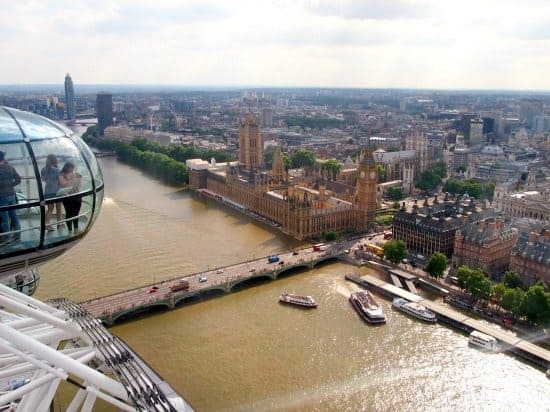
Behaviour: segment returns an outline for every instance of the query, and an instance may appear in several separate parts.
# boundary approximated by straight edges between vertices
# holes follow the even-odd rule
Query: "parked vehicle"
[[[279,257],[275,255],[271,256],[269,256],[268,259],[268,263],[274,263],[279,261]]]
[[[199,282],[202,283],[207,282],[208,278],[205,276],[200,276],[199,278]]]

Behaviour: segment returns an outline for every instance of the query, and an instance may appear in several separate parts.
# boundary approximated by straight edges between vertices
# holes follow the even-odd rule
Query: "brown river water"
[[[467,336],[443,326],[423,324],[391,309],[389,301],[377,296],[387,315],[387,325],[375,327],[365,325],[353,310],[347,298],[358,287],[344,280],[345,272],[370,273],[370,269],[360,269],[341,263],[332,263],[269,282],[260,283],[233,293],[190,304],[172,311],[153,314],[114,326],[111,331],[126,341],[199,411],[357,411],[451,411],[458,410],[487,411],[550,411],[550,382],[541,371],[506,354],[486,354],[467,346]],[[41,267],[41,285],[36,295],[40,298],[63,296],[80,301],[168,278],[284,251],[302,244],[235,212],[188,192],[164,185],[111,158],[102,158],[100,162],[105,178],[106,197],[101,214],[92,230],[82,242],[60,258]],[[320,307],[309,311],[280,305],[277,298],[284,291],[313,295]],[[67,401],[60,398],[55,410],[63,410]],[[103,405],[96,410],[111,410]]]

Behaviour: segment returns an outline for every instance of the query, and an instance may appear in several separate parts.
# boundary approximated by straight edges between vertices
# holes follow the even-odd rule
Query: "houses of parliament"
[[[306,170],[302,175],[291,178],[285,169],[280,146],[276,149],[270,171],[264,169],[263,141],[258,120],[254,115],[249,115],[239,121],[239,161],[218,164],[197,159],[187,160],[190,187],[211,197],[262,217],[281,229],[285,233],[298,239],[318,238],[331,231],[340,232],[364,232],[374,220],[377,207],[377,176],[375,162],[371,150],[362,151],[358,162],[356,182],[354,186],[341,182],[326,180],[311,170]]]

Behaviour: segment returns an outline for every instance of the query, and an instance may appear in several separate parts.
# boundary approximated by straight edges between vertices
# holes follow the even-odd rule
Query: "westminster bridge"
[[[274,280],[286,272],[302,268],[307,270],[313,268],[320,263],[333,260],[343,260],[351,263],[355,263],[348,251],[359,243],[361,239],[352,239],[344,241],[325,244],[324,250],[314,251],[312,247],[299,249],[278,255],[279,261],[269,264],[267,256],[227,266],[178,277],[90,300],[81,302],[80,306],[90,313],[93,317],[100,319],[105,323],[111,325],[121,318],[156,309],[171,309],[194,298],[206,297],[220,293],[231,293],[236,287],[261,279]],[[182,280],[188,281],[189,288],[185,290],[172,291],[171,287],[179,285]]]

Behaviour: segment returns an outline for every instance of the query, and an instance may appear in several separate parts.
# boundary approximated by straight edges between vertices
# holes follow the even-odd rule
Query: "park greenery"
[[[462,195],[466,193],[470,196],[477,199],[484,200],[486,199],[492,201],[495,187],[495,183],[491,182],[487,183],[481,183],[475,180],[476,179],[460,180],[451,178],[446,181],[443,187],[443,191],[448,193]]]
[[[391,187],[386,190],[386,197],[392,200],[398,201],[403,199],[404,197],[404,193],[403,188],[397,187]]]
[[[329,176],[335,181],[338,174],[342,168],[342,164],[336,160],[334,159],[330,159],[321,163],[321,170],[328,172]]]
[[[375,217],[375,222],[381,225],[388,226],[392,224],[394,216],[393,211],[391,211],[388,213],[380,214]]]
[[[378,183],[382,183],[386,181],[387,176],[387,172],[385,167],[383,164],[377,163],[379,164],[376,164],[377,175],[377,179]]]
[[[447,175],[445,162],[438,162],[425,170],[421,173],[420,178],[415,184],[416,187],[421,190],[426,192],[431,191],[435,189],[440,185],[442,181]]]
[[[546,325],[550,320],[550,293],[544,284],[536,284],[526,288],[521,282],[517,274],[510,272],[506,272],[503,278],[502,282],[492,285],[490,281],[484,273],[477,269],[471,269],[462,265],[457,271],[458,284],[462,288],[467,290],[475,300],[491,298],[503,308],[511,313],[516,317],[524,317],[533,323],[540,325]]]
[[[384,257],[391,262],[395,264],[399,263],[406,257],[408,253],[405,242],[401,240],[390,240],[384,244],[383,248],[384,252]]]
[[[334,241],[338,238],[338,234],[334,231],[329,231],[324,234],[325,241]]]
[[[290,157],[292,168],[310,167],[314,166],[315,162],[315,155],[311,150],[303,149],[302,148],[297,150]]]
[[[445,270],[447,266],[447,259],[446,255],[440,252],[435,252],[430,258],[427,264],[425,269],[428,274],[434,278],[438,278],[442,277]]]
[[[274,155],[276,150],[276,148],[272,146],[271,146],[264,150],[264,163],[266,168],[268,169],[272,168]],[[289,156],[284,153],[282,153],[282,157],[285,169],[285,170],[289,170],[291,167],[291,161],[289,157]]]
[[[169,184],[176,185],[182,185],[188,183],[188,171],[184,162],[188,159],[195,158],[200,158],[204,160],[209,160],[213,158],[217,161],[221,162],[231,160],[227,154],[211,150],[200,150],[193,147],[189,147],[174,145],[164,146],[154,142],[150,142],[143,138],[136,138],[130,143],[125,143],[113,140],[98,137],[97,130],[97,126],[90,126],[82,137],[86,143],[101,150],[115,151],[119,159],[124,162],[136,167],[151,175],[156,177]]]

